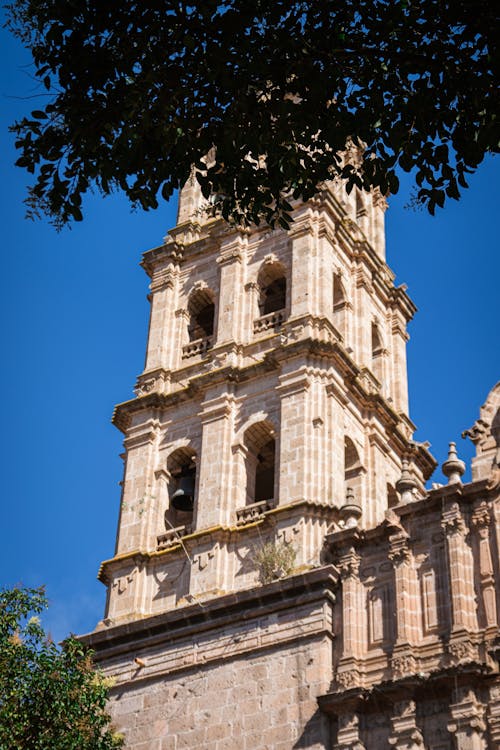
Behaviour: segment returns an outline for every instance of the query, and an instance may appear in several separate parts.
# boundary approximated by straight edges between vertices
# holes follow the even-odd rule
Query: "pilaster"
[[[246,298],[244,291],[244,267],[246,256],[247,237],[238,233],[231,235],[223,240],[219,257],[216,259],[220,269],[219,308],[217,332],[217,345],[231,342],[241,343],[243,336],[245,313],[244,309]]]
[[[389,745],[396,750],[424,750],[424,740],[421,732],[417,726],[416,721],[416,704],[414,700],[410,699],[405,699],[394,704],[393,711],[393,715],[391,719],[392,733],[389,739]]]
[[[155,272],[150,286],[151,292],[151,309],[146,358],[145,371],[161,368],[169,370],[174,367],[176,360],[176,350],[175,321],[174,313],[177,303],[179,265],[170,263],[166,268],[162,268]]]
[[[365,651],[364,626],[365,609],[363,599],[363,588],[359,576],[359,571],[361,559],[354,545],[347,544],[339,550],[336,564],[342,583],[342,651],[334,681],[344,690],[360,685],[362,680],[360,660]],[[352,539],[353,543],[357,540],[357,536],[355,532]]]
[[[311,208],[303,207],[301,213],[296,217],[290,230],[291,246],[291,310],[290,319],[311,314],[314,303],[317,258],[316,260],[317,242],[314,230],[314,224],[311,218]]]
[[[451,720],[448,725],[448,730],[453,736],[455,750],[487,750],[485,731],[486,727],[484,719],[484,706],[478,699],[474,690],[468,687],[458,687],[453,692],[453,701],[450,707]]]
[[[413,645],[417,642],[418,630],[419,598],[411,551],[409,545],[408,535],[402,530],[389,537],[389,557],[394,569],[396,616],[396,640],[391,659],[391,667],[396,678],[416,673],[416,661],[413,651]]]
[[[450,658],[454,661],[462,661],[473,656],[474,651],[470,638],[471,633],[477,632],[477,622],[473,574],[471,550],[468,541],[467,527],[459,503],[453,501],[446,504],[442,517],[442,526],[445,532],[448,557],[448,564],[449,586],[451,597],[451,633],[449,647]]]
[[[196,529],[204,529],[220,524],[229,524],[233,500],[233,496],[231,479],[232,473],[232,453],[234,409],[234,396],[229,392],[207,399],[203,402],[200,416],[202,423],[202,443],[198,487],[198,496],[202,501],[197,503],[195,525]]]
[[[368,750],[361,740],[360,733],[360,719],[359,714],[355,709],[351,709],[338,714],[338,720],[337,741],[333,746],[333,750]]]
[[[493,561],[491,551],[490,532],[491,522],[490,511],[487,503],[483,501],[478,504],[474,509],[471,519],[473,528],[475,532],[475,539],[478,551],[479,576],[484,616],[484,624],[486,628],[495,630],[498,625],[496,599],[496,592]]]
[[[310,376],[301,368],[285,373],[279,377],[279,384],[276,389],[279,394],[281,402],[281,415],[280,466],[287,468],[280,475],[279,504],[284,505],[300,499],[311,499],[311,477],[312,463],[311,448],[313,441],[313,428],[310,411]]]

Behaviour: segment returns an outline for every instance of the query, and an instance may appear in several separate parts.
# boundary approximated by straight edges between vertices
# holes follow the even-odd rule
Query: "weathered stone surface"
[[[105,617],[88,640],[104,672],[115,677],[110,710],[129,750],[380,750],[488,750],[500,747],[499,610],[500,489],[498,385],[494,388],[469,434],[477,445],[472,484],[462,485],[463,464],[452,450],[444,468],[450,484],[425,491],[424,483],[436,465],[425,445],[415,443],[408,413],[406,362],[407,324],[416,309],[384,261],[383,202],[379,196],[346,195],[339,185],[327,185],[311,203],[297,206],[291,231],[239,230],[207,217],[197,186],[189,183],[181,195],[178,224],[162,246],[146,253],[142,262],[151,279],[151,316],[145,370],[137,381],[136,398],[116,407],[115,422],[125,435],[125,470],[116,555],[102,564],[100,578],[109,587]]]

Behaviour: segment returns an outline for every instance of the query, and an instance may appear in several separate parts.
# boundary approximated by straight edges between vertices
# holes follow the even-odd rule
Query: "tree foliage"
[[[323,180],[341,176],[349,189],[378,187],[384,193],[398,191],[398,169],[415,173],[417,203],[426,204],[431,213],[448,198],[458,199],[467,179],[488,152],[498,152],[497,99],[498,21],[492,0],[272,0],[190,0],[122,0],[118,4],[100,0],[15,0],[9,7],[9,27],[32,51],[36,76],[48,96],[45,104],[14,125],[20,156],[17,163],[36,175],[27,200],[32,213],[45,212],[58,224],[81,219],[81,196],[93,185],[106,194],[118,189],[145,209],[154,208],[184,184],[194,166],[205,197],[213,195],[224,217],[242,223],[263,219],[287,225],[288,197],[309,199]],[[362,148],[361,157],[355,161],[344,158],[349,143]]]
[[[122,746],[121,738],[112,732],[106,710],[107,688],[104,680],[92,667],[91,653],[86,650],[79,641],[70,636],[60,648],[45,634],[38,617],[47,604],[43,589],[14,589],[0,591],[0,750],[112,750]]]

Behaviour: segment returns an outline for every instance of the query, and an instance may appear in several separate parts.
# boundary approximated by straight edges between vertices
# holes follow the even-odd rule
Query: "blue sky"
[[[120,496],[122,435],[109,423],[114,404],[131,397],[134,383],[143,366],[148,314],[147,277],[138,265],[142,252],[161,243],[166,231],[176,223],[174,202],[151,213],[132,213],[123,197],[93,197],[85,203],[85,221],[59,234],[45,222],[25,221],[23,201],[28,175],[13,166],[15,151],[7,126],[17,117],[37,107],[36,90],[30,76],[28,54],[3,28],[0,32],[0,107],[2,266],[0,282],[2,368],[0,372],[4,419],[0,437],[2,512],[0,555],[0,585],[46,585],[51,605],[44,622],[56,638],[92,629],[104,612],[105,589],[95,578],[100,561],[112,556]],[[469,463],[473,445],[459,438],[462,431],[473,424],[488,392],[500,377],[498,283],[500,276],[497,185],[500,178],[499,162],[491,159],[480,167],[462,201],[451,203],[435,217],[402,208],[408,199],[407,185],[391,202],[387,217],[388,262],[419,308],[410,330],[408,353],[411,417],[418,427],[415,439],[431,441],[431,450],[440,463],[446,458],[448,440],[457,440],[460,455]],[[438,469],[433,481],[444,481]]]

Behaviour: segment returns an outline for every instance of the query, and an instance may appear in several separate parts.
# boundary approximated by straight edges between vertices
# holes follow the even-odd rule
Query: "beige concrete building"
[[[494,388],[469,435],[477,445],[472,484],[461,484],[464,469],[452,443],[443,471],[449,482],[426,492],[425,483],[437,465],[424,444],[415,442],[408,410],[406,362],[407,324],[416,310],[403,286],[397,288],[384,256],[384,198],[328,185],[308,204],[297,204],[291,230],[237,229],[209,216],[194,182],[181,192],[178,223],[161,246],[145,253],[142,264],[151,280],[151,313],[145,369],[137,381],[136,398],[117,406],[113,420],[125,436],[123,493],[115,556],[101,564],[100,576],[108,591],[105,617],[94,633],[86,637],[103,669],[116,677],[111,713],[130,750],[330,750],[421,750],[486,750],[500,747],[500,698],[498,620],[500,477],[500,384]]]

